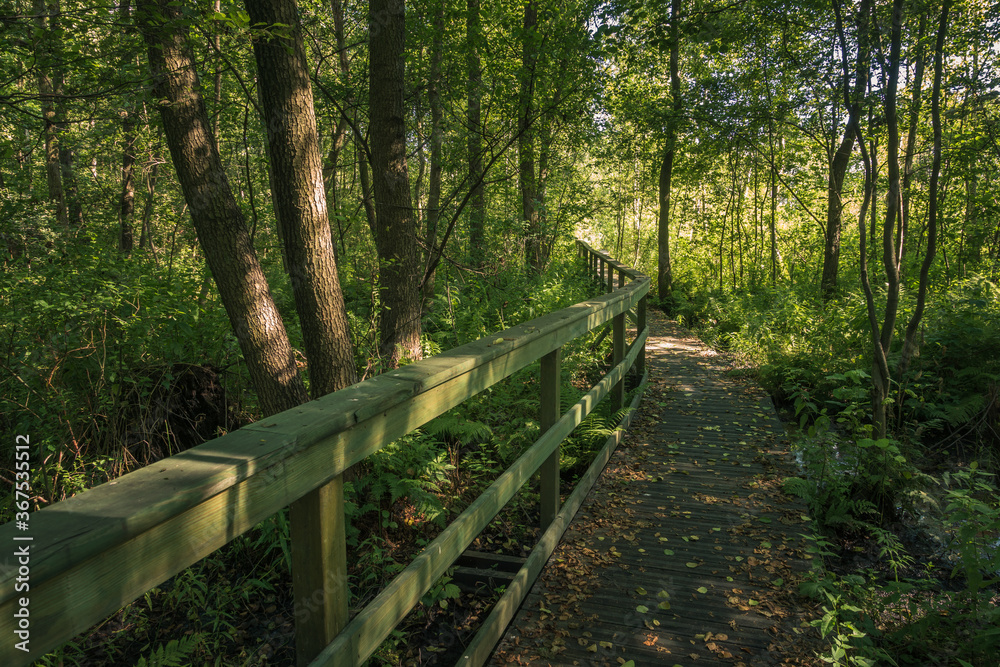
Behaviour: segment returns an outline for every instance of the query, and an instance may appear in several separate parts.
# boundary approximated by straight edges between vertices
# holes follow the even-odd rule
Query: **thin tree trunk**
[[[672,174],[678,130],[682,106],[679,71],[680,26],[681,0],[671,0],[671,35],[670,68],[672,107],[672,113],[667,125],[667,135],[660,166],[658,183],[659,197],[657,288],[660,301],[668,310],[672,309],[672,271],[670,257],[670,234],[669,230],[670,218]]]
[[[429,304],[434,292],[434,271],[430,269],[437,243],[441,193],[442,163],[442,127],[443,115],[441,98],[444,21],[444,2],[437,4],[433,20],[433,35],[430,58],[429,102],[431,114],[430,147],[430,167],[426,225],[424,244],[426,249],[424,258],[425,274],[426,278],[423,283],[423,304]]]
[[[871,0],[862,0],[857,13],[858,44],[854,78],[854,93],[852,98],[845,94],[849,117],[841,142],[831,161],[828,174],[828,190],[827,221],[825,230],[824,261],[821,282],[821,296],[825,302],[835,295],[838,281],[843,205],[842,194],[843,184],[855,142],[855,128],[859,119],[854,116],[860,111],[860,102],[867,86],[868,74],[868,18]],[[840,28],[840,33],[844,36],[839,0],[833,0],[837,23]],[[849,89],[850,68],[843,67],[843,86],[845,91]]]
[[[922,95],[922,84],[924,69],[924,39],[929,10],[921,13],[918,29],[914,76],[912,87],[912,95],[909,111],[909,122],[902,180],[901,222],[903,238],[908,238],[909,218],[909,211],[911,183],[914,171],[914,157],[916,149],[916,141]],[[900,263],[904,264],[906,253],[905,242],[900,249]]]
[[[370,51],[369,103],[370,107],[371,152],[376,219],[375,239],[380,261],[380,285],[379,352],[387,366],[395,368],[403,359],[420,359],[421,306],[420,285],[423,276],[417,239],[418,230],[411,202],[406,157],[406,139],[404,119],[405,9],[403,0],[371,0],[368,10],[371,24]]]
[[[298,13],[294,0],[245,0],[250,20],[256,25],[273,26],[277,24],[288,27],[284,38],[273,36],[253,40],[267,140],[270,182],[275,213],[284,243],[286,262],[301,326],[309,365],[310,389],[313,397],[319,397],[353,384],[357,379],[345,305],[340,286],[326,200],[312,93]]]
[[[481,38],[480,0],[467,0],[466,39],[466,62],[468,85],[467,151],[468,155],[469,182],[472,189],[469,218],[470,263],[475,267],[482,268],[486,257],[485,228],[486,209],[485,204],[485,188],[483,182],[483,162],[481,106],[482,102],[482,73],[479,53]]]
[[[534,116],[534,88],[538,55],[537,38],[537,7],[534,0],[527,0],[524,8],[520,89],[518,109],[518,152],[522,218],[526,226],[525,233],[525,264],[529,272],[539,272],[541,268],[541,235],[537,207],[537,197],[535,173]]]
[[[225,172],[202,97],[194,58],[189,46],[180,9],[169,0],[138,0],[140,27],[147,43],[155,95],[168,102],[159,106],[167,140],[176,172],[209,266],[242,351],[263,412],[270,415],[291,408],[308,400],[281,317],[276,307]],[[153,16],[163,17],[164,21],[153,22]]]
[[[941,12],[934,54],[934,76],[932,97],[933,156],[929,187],[927,242],[927,248],[921,268],[916,307],[907,327],[900,359],[897,370],[897,376],[902,378],[908,369],[911,360],[918,348],[917,331],[924,311],[929,281],[929,270],[935,256],[937,246],[939,198],[938,184],[941,167],[941,155],[942,133],[940,107],[944,46],[951,0],[944,0]]]
[[[55,91],[51,73],[53,68],[52,61],[54,57],[50,40],[56,26],[58,7],[58,2],[48,3],[44,0],[33,0],[33,10],[36,27],[34,46],[34,54],[39,65],[37,69],[37,80],[44,126],[45,158],[45,169],[48,191],[48,200],[55,204],[57,219],[61,225],[68,226],[68,212],[66,206],[59,152],[58,120],[54,95]]]

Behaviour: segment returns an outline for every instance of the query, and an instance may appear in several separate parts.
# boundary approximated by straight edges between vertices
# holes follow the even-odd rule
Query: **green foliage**
[[[140,658],[136,663],[136,667],[175,667],[190,664],[190,658],[197,650],[202,640],[201,635],[193,634],[178,639],[174,639],[160,646],[146,656]]]

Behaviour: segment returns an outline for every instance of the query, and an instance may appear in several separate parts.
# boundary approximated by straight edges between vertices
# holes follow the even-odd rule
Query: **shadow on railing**
[[[538,471],[543,535],[467,649],[459,664],[478,665],[484,663],[622,436],[621,429],[614,432],[560,509],[559,445],[608,393],[616,410],[623,407],[625,374],[634,366],[645,381],[646,300],[650,279],[578,241],[579,254],[609,293],[357,384],[263,420],[30,514],[26,533],[14,521],[0,527],[0,544],[8,545],[0,575],[0,665],[23,665],[55,648],[283,508],[290,506],[297,659],[300,665],[356,665],[366,660],[530,477]],[[541,360],[540,416],[543,435],[349,622],[342,473],[371,454],[536,360]],[[578,403],[560,415],[560,354],[562,345],[611,320],[614,366]],[[632,310],[638,334],[626,350],[625,316]]]

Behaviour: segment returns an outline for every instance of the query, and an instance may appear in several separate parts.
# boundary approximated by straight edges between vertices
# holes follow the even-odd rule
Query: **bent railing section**
[[[607,394],[615,408],[623,407],[625,374],[633,367],[644,374],[646,300],[650,279],[579,241],[579,253],[609,293],[387,373],[265,419],[28,515],[27,531],[13,522],[0,526],[0,542],[6,552],[0,565],[0,665],[24,664],[57,647],[285,507],[291,506],[293,576],[298,664],[351,665],[363,663],[531,476],[539,473],[543,536],[461,659],[461,664],[483,664],[622,436],[618,429],[560,508],[559,445]],[[376,451],[538,359],[541,363],[540,438],[348,623],[348,591],[342,484],[342,473]],[[564,344],[610,321],[613,333],[613,365],[604,378],[567,412],[560,414],[560,351]],[[633,316],[638,334],[626,347],[626,312]],[[26,636],[27,653],[16,646]]]

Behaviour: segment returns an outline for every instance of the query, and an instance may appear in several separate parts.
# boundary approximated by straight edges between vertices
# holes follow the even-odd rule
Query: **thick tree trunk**
[[[279,24],[287,27],[285,37],[272,36],[255,38],[254,46],[263,115],[266,126],[270,181],[275,214],[284,244],[286,263],[302,329],[308,362],[311,395],[318,397],[348,386],[356,381],[355,363],[344,299],[340,288],[326,199],[311,85],[295,0],[246,0],[245,4],[252,23],[267,27]]]
[[[155,94],[163,102],[159,107],[171,156],[198,236],[241,349],[264,413],[271,414],[291,408],[309,399],[296,367],[293,351],[249,236],[242,213],[235,200],[217,148],[201,93],[194,57],[188,45],[185,25],[179,8],[167,0],[139,0],[137,18],[146,41]]]
[[[485,203],[485,188],[483,182],[483,160],[481,111],[482,101],[482,73],[479,52],[482,35],[480,12],[480,0],[467,0],[466,41],[466,63],[468,83],[467,97],[468,101],[468,112],[467,125],[468,139],[467,143],[469,183],[472,190],[469,217],[469,246],[470,262],[474,267],[481,268],[486,260],[485,225],[486,212]]]
[[[396,367],[403,359],[420,359],[421,306],[420,287],[422,276],[415,215],[411,203],[407,165],[404,117],[405,9],[403,0],[371,0],[369,7],[371,28],[370,47],[370,89],[369,93],[372,167],[376,218],[375,239],[380,261],[380,286],[379,351],[388,367]]]

